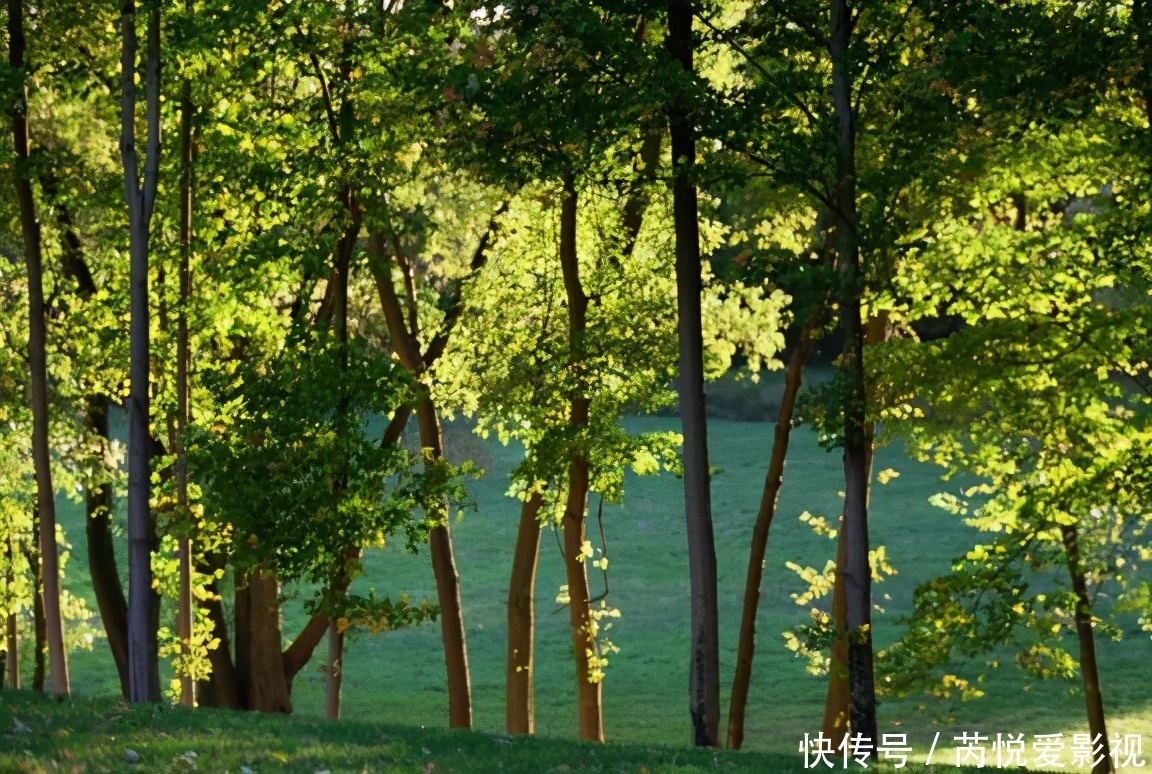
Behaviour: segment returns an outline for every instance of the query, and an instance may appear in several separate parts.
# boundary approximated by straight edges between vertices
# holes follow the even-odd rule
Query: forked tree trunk
[[[1108,754],[1109,746],[1103,700],[1096,655],[1093,628],[1093,604],[1088,592],[1086,576],[1080,552],[1077,527],[1073,525],[1061,525],[1061,534],[1066,558],[1066,562],[1076,600],[1074,618],[1080,650],[1080,662],[1089,728],[1093,746],[1102,745],[1104,754],[1099,763],[1092,768],[1093,774],[1110,774],[1113,770],[1112,761]]]
[[[844,572],[847,613],[851,732],[861,736],[874,746],[877,734],[871,623],[871,573],[868,556],[869,548],[867,493],[868,444],[867,440],[861,304],[864,283],[857,230],[855,135],[855,112],[853,104],[853,82],[849,46],[852,36],[853,14],[849,0],[831,0],[830,26],[830,50],[832,66],[832,100],[837,123],[834,242],[841,276],[840,298],[841,324],[844,338],[842,362],[848,388],[844,401],[844,467],[845,475],[844,536],[847,543]]]
[[[29,314],[28,362],[30,375],[29,388],[32,419],[32,458],[37,490],[37,511],[40,524],[39,543],[42,566],[44,615],[47,632],[53,694],[59,698],[67,696],[70,691],[60,600],[60,577],[56,538],[55,492],[53,487],[49,447],[48,385],[47,370],[47,335],[43,288],[43,267],[41,233],[31,181],[26,85],[21,82],[9,109],[14,145],[14,190],[18,201],[28,287]],[[24,10],[22,0],[8,0],[9,64],[13,72],[25,77],[25,55]]]
[[[135,136],[136,88],[135,84],[137,43],[135,0],[121,1],[122,61],[121,150],[129,215],[130,259],[130,392],[128,402],[128,508],[129,577],[128,622],[130,697],[133,702],[159,702],[160,696],[157,645],[157,611],[152,586],[151,553],[155,536],[150,510],[150,320],[148,278],[150,222],[154,204],[158,174],[160,119],[159,113],[160,41],[159,3],[153,5],[148,15],[145,76],[148,132],[145,168],[142,184],[139,176]]]
[[[680,359],[680,411],[684,437],[683,456],[685,511],[691,591],[689,686],[689,709],[695,746],[715,746],[720,744],[720,707],[717,572],[710,498],[710,474],[707,447],[701,316],[701,264],[696,186],[692,178],[695,168],[695,123],[688,106],[679,101],[669,110],[672,158],[678,318]],[[692,3],[688,0],[669,0],[667,44],[670,53],[687,73],[693,73]]]
[[[792,352],[786,369],[784,389],[778,414],[770,460],[752,538],[745,588],[735,674],[730,702],[727,745],[731,749],[740,749],[744,738],[746,708],[750,687],[755,646],[756,624],[767,542],[777,506],[792,427],[795,404],[803,379],[804,368],[813,346],[812,333],[824,311],[822,302],[811,309]]]
[[[583,377],[588,299],[580,280],[577,247],[577,195],[574,178],[571,173],[565,176],[560,223],[560,257],[568,309],[569,366],[576,384],[570,397],[569,423],[576,433],[570,455],[568,490],[562,523],[565,568],[568,585],[570,621],[576,671],[579,730],[581,740],[602,742],[604,738],[601,701],[601,681],[592,679],[589,655],[595,651],[596,643],[590,632],[591,617],[590,598],[585,559],[582,555],[584,542],[587,499],[590,483],[588,458],[581,448],[588,425],[590,401],[584,392]]]
[[[534,734],[534,601],[539,549],[542,529],[538,517],[543,501],[542,493],[535,491],[522,504],[509,587],[507,609],[508,639],[506,659],[506,731],[510,734]]]

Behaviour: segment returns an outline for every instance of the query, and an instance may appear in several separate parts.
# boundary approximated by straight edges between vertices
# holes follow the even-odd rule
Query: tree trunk
[[[86,494],[86,539],[90,578],[107,639],[117,670],[123,696],[129,698],[127,623],[127,606],[117,566],[111,524],[113,502],[111,486],[105,481],[88,487]],[[89,431],[95,434],[105,444],[109,442],[108,419],[108,400],[100,395],[88,398],[87,423]]]
[[[143,183],[139,180],[135,135],[135,62],[137,45],[135,0],[121,0],[122,59],[121,150],[129,215],[130,261],[130,376],[128,448],[128,510],[129,574],[128,623],[130,696],[132,702],[158,702],[160,698],[157,646],[158,620],[153,620],[156,610],[152,589],[151,550],[155,537],[150,510],[150,454],[149,361],[150,351],[148,273],[150,225],[158,174],[160,118],[159,114],[160,38],[159,3],[152,6],[147,23],[147,54],[145,72],[148,133],[146,159]]]
[[[812,332],[823,313],[823,302],[811,309],[788,361],[785,377],[785,384],[776,425],[772,451],[753,534],[747,573],[735,672],[728,721],[728,748],[740,750],[744,737],[745,715],[750,685],[755,647],[756,623],[767,543],[777,504],[791,432],[795,403],[803,378],[803,371],[813,346]]]
[[[846,590],[842,570],[845,566],[847,546],[842,513],[837,549],[836,572],[833,585],[831,617],[836,634],[831,650],[829,670],[829,681],[822,732],[828,738],[832,740],[833,749],[837,749],[839,745],[847,735],[850,706],[849,674],[848,669],[847,606]],[[888,312],[880,312],[877,316],[870,319],[865,327],[864,338],[866,347],[881,343],[888,337]],[[875,449],[874,426],[870,421],[864,425],[866,448],[865,476],[868,486],[864,501],[870,508],[870,496],[872,489],[872,469]]]
[[[46,668],[45,657],[47,649],[47,626],[43,601],[43,577],[41,564],[37,549],[25,543],[21,546],[32,575],[34,642],[34,653],[32,691],[44,692]],[[40,525],[38,519],[34,521],[34,544],[38,546]]]
[[[673,170],[674,216],[681,387],[680,410],[684,439],[683,458],[686,524],[691,588],[691,611],[689,680],[689,708],[695,746],[719,745],[720,705],[717,574],[710,498],[710,475],[707,448],[701,321],[701,263],[696,188],[692,178],[695,166],[695,138],[694,119],[686,104],[674,104],[669,113]],[[667,45],[670,53],[687,73],[693,72],[692,6],[689,0],[669,0]]]
[[[541,534],[541,526],[537,516],[544,501],[541,493],[534,491],[522,504],[508,593],[507,610],[508,638],[506,661],[506,730],[508,734],[534,734],[534,602],[536,575]]]
[[[192,136],[194,107],[192,103],[191,82],[186,76],[182,81],[180,110],[181,116],[180,134],[181,170],[180,193],[180,244],[179,299],[177,315],[177,373],[176,380],[177,408],[175,420],[176,487],[177,503],[182,520],[188,522],[186,529],[192,530],[189,515],[187,455],[183,442],[190,417],[189,398],[190,340],[186,308],[191,298],[191,251],[193,195],[193,149]],[[178,544],[179,595],[177,609],[177,634],[183,644],[184,653],[189,653],[193,624],[191,540],[187,537],[179,537]],[[180,703],[190,707],[195,706],[195,686],[190,676],[184,673],[180,678]],[[191,0],[185,0],[185,11],[190,15],[193,10]]]
[[[29,388],[32,419],[32,457],[37,489],[37,510],[40,523],[40,552],[42,564],[44,617],[47,629],[52,691],[58,699],[67,696],[70,691],[60,600],[60,577],[56,539],[55,495],[50,467],[47,364],[47,337],[43,287],[43,268],[41,234],[30,177],[26,85],[22,82],[9,109],[13,135],[15,159],[14,189],[19,206],[29,296],[29,327],[28,360],[30,376]],[[9,64],[13,71],[25,76],[25,44],[23,0],[8,0]]]
[[[596,642],[590,635],[591,611],[585,559],[582,555],[585,538],[586,505],[590,482],[589,463],[581,446],[589,423],[589,400],[583,392],[586,322],[588,299],[580,281],[577,248],[577,196],[574,174],[565,175],[560,224],[560,257],[568,307],[569,366],[576,384],[570,396],[569,423],[576,433],[571,442],[568,492],[563,520],[564,559],[568,584],[570,621],[576,670],[579,730],[581,740],[602,742],[604,738],[602,719],[600,680],[592,680],[589,656],[595,651]]]
[[[1145,117],[1148,123],[1150,132],[1152,129],[1152,11],[1149,6],[1149,0],[1133,0],[1131,17],[1135,30],[1135,35],[1137,46],[1137,54],[1141,65],[1139,79],[1141,96],[1143,96]]]
[[[292,709],[281,649],[281,627],[277,580],[275,576],[257,568],[237,578],[235,614],[236,628],[236,674],[245,696],[247,709],[263,712],[277,712],[290,713]]]
[[[451,728],[472,728],[472,715],[470,681],[465,629],[459,587],[459,577],[456,567],[446,511],[433,517],[438,524],[429,531],[429,544],[440,609],[440,617],[447,672],[449,697],[449,720]],[[417,414],[422,449],[426,449],[434,461],[443,458],[443,444],[439,418],[434,404],[426,388],[422,388]]]
[[[328,648],[325,690],[325,718],[335,720],[340,719],[341,707],[341,697],[344,644],[344,632],[339,631],[337,619],[330,616],[328,627]]]
[[[214,596],[204,603],[210,619],[214,624],[213,633],[221,641],[216,649],[207,651],[212,670],[209,679],[199,684],[199,705],[240,710],[246,706],[246,701],[239,681],[231,654],[231,648],[227,622],[218,596],[219,592],[217,580],[213,579],[208,585],[207,591]],[[216,568],[208,567],[205,571],[210,572]]]
[[[855,115],[853,105],[853,84],[849,51],[853,21],[849,0],[831,0],[831,28],[830,47],[833,81],[833,103],[837,124],[834,240],[841,277],[840,299],[841,321],[844,338],[842,360],[848,391],[844,401],[844,455],[845,489],[844,515],[846,610],[849,643],[848,648],[851,731],[874,744],[877,734],[871,623],[871,572],[868,558],[869,548],[867,490],[868,446],[866,424],[866,393],[863,365],[863,325],[861,317],[861,299],[864,284],[857,230],[855,140]]]
[[[1077,602],[1074,613],[1074,618],[1080,650],[1080,661],[1090,735],[1093,740],[1093,746],[1103,745],[1103,759],[1093,767],[1093,774],[1110,774],[1113,770],[1112,761],[1108,754],[1109,742],[1106,728],[1105,713],[1094,643],[1092,601],[1088,593],[1086,577],[1081,560],[1078,538],[1078,531],[1076,525],[1061,525],[1061,534],[1066,556],[1066,561]]]
[[[5,663],[9,687],[15,690],[20,690],[20,678],[17,629],[17,618],[15,613],[9,613],[6,617],[6,652]],[[7,587],[11,589],[15,583],[14,564],[15,556],[13,535],[9,534],[7,538],[6,555],[8,567],[6,578]]]

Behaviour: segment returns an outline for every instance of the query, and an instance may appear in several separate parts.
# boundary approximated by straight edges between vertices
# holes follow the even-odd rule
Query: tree
[[[158,663],[158,606],[153,599],[151,557],[155,536],[149,503],[151,464],[149,392],[150,326],[148,271],[151,216],[155,205],[160,149],[160,7],[154,2],[148,12],[146,61],[144,75],[146,87],[147,137],[144,173],[141,180],[135,136],[137,95],[135,82],[138,39],[136,28],[136,0],[122,0],[121,11],[122,59],[121,151],[123,160],[131,249],[131,299],[129,427],[128,455],[129,461],[128,506],[129,558],[128,640],[131,701],[156,703],[160,698]]]
[[[42,242],[35,198],[31,183],[32,170],[28,135],[26,86],[22,82],[10,109],[15,155],[15,188],[20,207],[20,217],[28,284],[29,312],[28,362],[30,374],[29,392],[32,414],[32,454],[37,487],[36,515],[34,529],[38,535],[40,570],[43,586],[43,603],[50,662],[53,694],[59,698],[67,696],[70,691],[61,609],[60,575],[56,539],[55,491],[53,487],[49,443],[46,312],[44,303]],[[8,0],[9,67],[25,79],[25,52],[24,9],[22,0]]]

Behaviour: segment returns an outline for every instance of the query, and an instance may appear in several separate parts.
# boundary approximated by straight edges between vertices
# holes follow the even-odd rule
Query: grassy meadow
[[[686,709],[688,579],[680,481],[670,475],[641,478],[629,474],[624,504],[604,506],[603,517],[610,560],[610,603],[623,613],[608,636],[621,651],[611,658],[603,688],[607,740],[641,746],[687,746],[690,737]],[[835,544],[796,519],[804,510],[833,519],[839,514],[842,471],[839,454],[822,451],[809,429],[795,431],[777,518],[770,537],[759,623],[758,652],[747,718],[746,750],[795,757],[802,735],[820,730],[826,681],[805,672],[806,662],[783,648],[782,630],[807,618],[790,597],[803,584],[784,562],[821,567],[834,556]],[[473,457],[488,473],[470,486],[477,508],[452,528],[467,625],[476,730],[502,732],[505,611],[511,544],[515,537],[518,504],[505,496],[507,474],[520,452],[474,437],[460,424],[448,428],[449,457]],[[881,647],[897,635],[897,617],[908,610],[914,585],[945,570],[970,542],[975,531],[928,503],[929,495],[959,485],[941,481],[937,469],[909,461],[898,447],[878,449],[875,470],[896,469],[901,475],[873,491],[871,513],[873,545],[885,545],[898,575],[874,587],[876,602],[886,610],[874,622]],[[923,757],[936,732],[942,732],[936,763],[952,763],[951,739],[963,731],[1034,734],[1087,732],[1079,684],[1062,681],[1035,683],[1001,656],[1002,665],[982,686],[986,697],[968,702],[923,698],[881,701],[881,732],[905,733]],[[429,733],[446,726],[446,685],[437,625],[356,638],[347,653],[342,725],[391,724],[422,727]],[[760,495],[773,429],[770,423],[712,420],[709,427],[710,457],[719,471],[713,479],[713,511],[719,567],[725,709],[732,672],[750,533]],[[554,601],[564,576],[557,539],[550,530],[544,534],[537,588],[536,722],[539,736],[571,741],[576,735],[574,680],[566,611]],[[1124,621],[1124,641],[1098,643],[1111,732],[1143,733],[1147,749],[1152,746],[1152,641],[1131,621]],[[367,552],[361,588],[435,598],[428,554],[411,555],[393,546]],[[119,692],[114,667],[102,640],[93,652],[72,654],[73,690],[80,697],[109,697]],[[323,711],[322,645],[313,663],[295,680],[295,723],[320,723]],[[61,522],[77,549],[69,566],[66,588],[91,600],[82,548],[82,508],[62,501]],[[677,429],[676,418],[651,417],[626,420],[631,429]],[[285,637],[293,636],[305,619],[297,604],[285,605]],[[970,677],[984,664],[956,664],[956,673]],[[600,571],[589,571],[594,595],[604,589]],[[590,501],[590,537],[595,545],[596,497]],[[269,720],[251,720],[262,730]]]

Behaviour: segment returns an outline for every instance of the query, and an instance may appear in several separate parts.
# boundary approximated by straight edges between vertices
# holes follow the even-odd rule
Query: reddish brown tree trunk
[[[744,738],[745,716],[755,650],[756,623],[767,543],[777,504],[791,432],[795,403],[803,378],[804,368],[812,349],[812,332],[823,312],[823,303],[811,310],[789,359],[785,375],[785,383],[776,425],[772,450],[752,539],[746,579],[735,675],[733,682],[728,723],[728,746],[732,749],[740,749]]]
[[[560,257],[568,307],[569,365],[577,384],[570,398],[569,423],[577,433],[571,442],[568,488],[563,524],[564,559],[568,584],[570,621],[575,661],[580,739],[587,741],[604,741],[600,680],[592,680],[589,655],[595,651],[595,641],[590,635],[591,611],[585,559],[582,555],[585,533],[586,504],[590,483],[588,461],[581,446],[589,421],[589,401],[582,386],[588,299],[580,280],[577,247],[577,196],[573,174],[565,176],[560,223]]]
[[[37,549],[25,543],[21,547],[32,574],[34,642],[34,652],[32,689],[37,692],[43,692],[45,683],[46,667],[45,657],[47,650],[47,625],[44,612],[42,567]],[[39,544],[40,521],[34,518],[33,524],[34,536],[34,546]]]
[[[433,517],[439,523],[429,531],[429,546],[438,595],[442,636],[445,653],[449,693],[449,721],[452,728],[472,728],[472,714],[469,671],[465,630],[458,577],[445,505],[445,511]],[[422,396],[417,411],[421,444],[434,462],[443,459],[443,444],[440,423],[434,404],[426,389],[422,387]]]
[[[58,697],[68,696],[70,690],[60,600],[60,577],[56,539],[55,493],[52,481],[49,445],[47,354],[47,335],[43,288],[43,268],[41,234],[34,196],[30,180],[30,159],[28,135],[26,85],[21,82],[9,109],[14,145],[14,189],[19,205],[29,299],[29,339],[28,343],[29,389],[32,418],[32,458],[37,490],[37,514],[40,521],[39,548],[42,564],[44,618],[46,622],[53,694]],[[24,10],[22,0],[8,0],[9,64],[12,71],[24,77],[26,43],[24,29]]]
[[[1098,764],[1093,767],[1093,774],[1110,774],[1113,770],[1112,761],[1108,754],[1109,740],[1107,733],[1105,713],[1094,642],[1092,602],[1088,592],[1086,577],[1081,558],[1078,537],[1078,531],[1076,525],[1061,525],[1061,534],[1066,557],[1066,562],[1076,600],[1074,618],[1080,650],[1080,662],[1090,736],[1094,740],[1093,745],[1103,745],[1104,755]]]
[[[506,659],[506,731],[510,734],[534,734],[534,602],[536,575],[541,533],[541,526],[537,516],[544,500],[540,492],[533,492],[522,504],[509,587],[507,609],[508,639]]]

